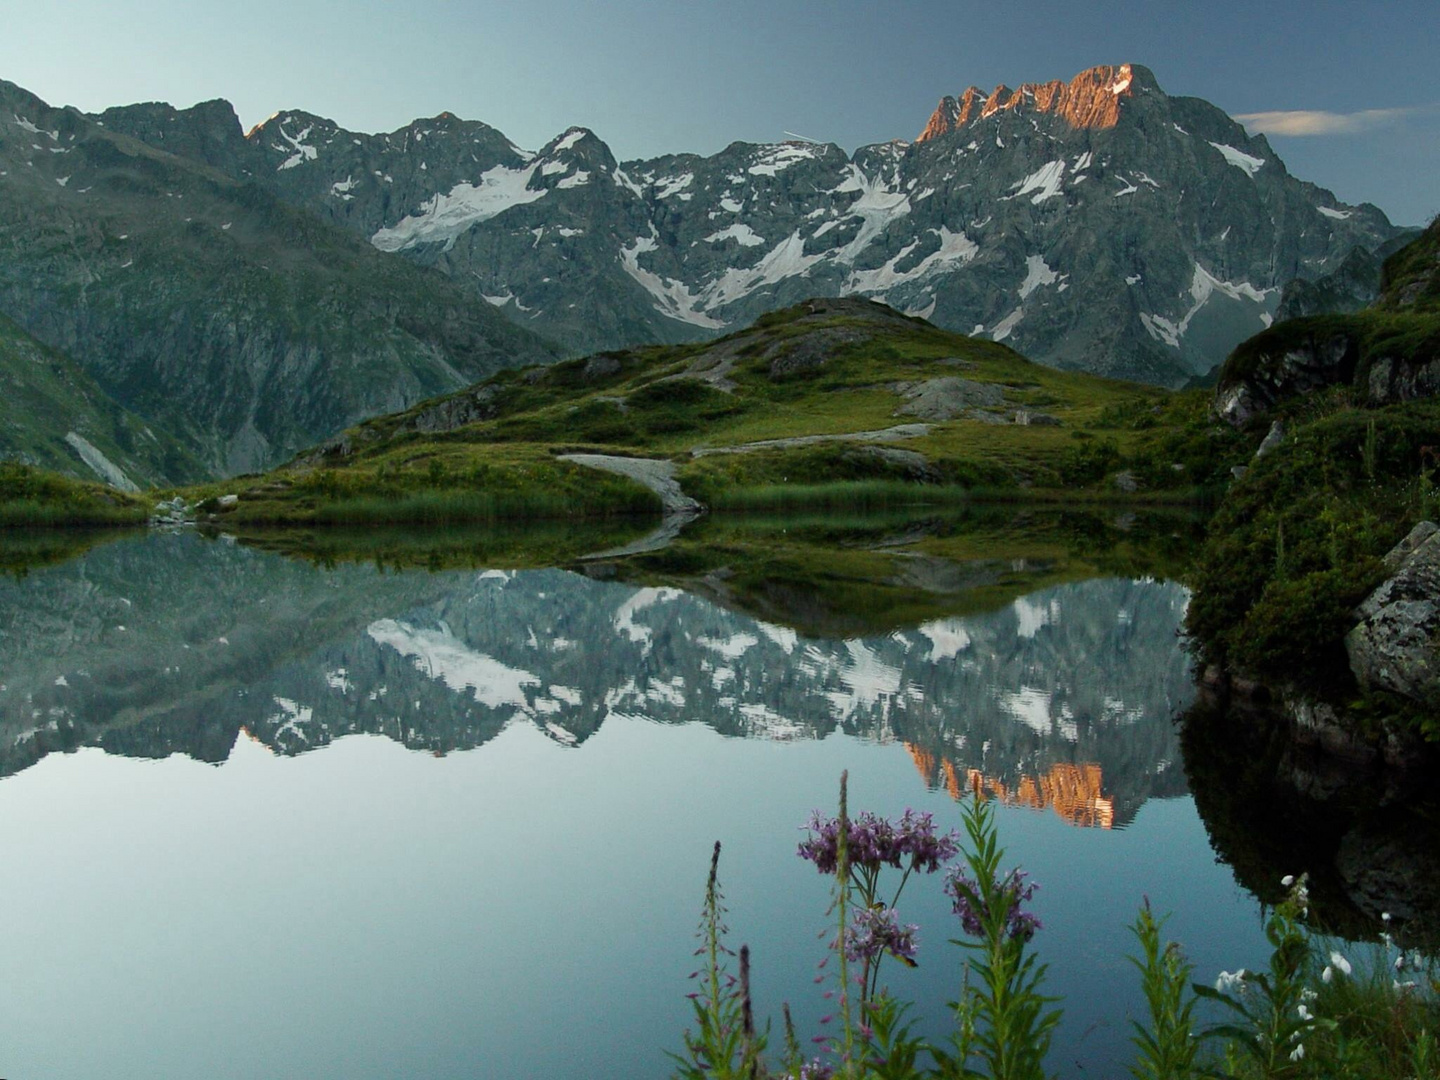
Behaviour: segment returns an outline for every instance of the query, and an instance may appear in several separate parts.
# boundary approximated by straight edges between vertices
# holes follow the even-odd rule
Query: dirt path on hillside
[[[661,498],[666,514],[694,515],[705,510],[703,505],[685,494],[674,477],[676,467],[673,462],[665,460],[582,453],[561,455],[558,459],[632,479],[653,491]]]

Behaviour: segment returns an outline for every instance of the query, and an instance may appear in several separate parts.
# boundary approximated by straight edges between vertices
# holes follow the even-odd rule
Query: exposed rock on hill
[[[1346,647],[1356,682],[1363,688],[1384,690],[1403,695],[1425,705],[1440,705],[1440,654],[1435,645],[1440,632],[1440,529],[1429,521],[1419,523],[1385,560],[1393,575],[1374,590],[1358,609],[1359,624],[1346,636]]]

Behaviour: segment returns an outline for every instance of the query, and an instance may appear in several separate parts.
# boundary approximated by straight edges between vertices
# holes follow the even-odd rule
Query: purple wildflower
[[[858,911],[846,936],[846,957],[855,962],[874,961],[887,952],[905,961],[913,962],[917,950],[916,935],[919,928],[912,924],[900,925],[895,909],[876,906]]]
[[[849,819],[847,835],[848,858],[853,866],[875,870],[885,865],[932,873],[958,853],[958,838],[956,832],[936,833],[932,815],[907,809],[898,821],[892,821],[868,811]],[[798,856],[814,863],[822,874],[834,874],[838,865],[839,818],[823,818],[816,810],[805,827],[810,834],[798,847]]]
[[[802,1065],[795,1080],[831,1080],[834,1074],[833,1067],[817,1058]]]
[[[1031,900],[1039,885],[1028,880],[1028,873],[1018,869],[1013,870],[1001,881],[994,883],[993,890],[1000,903],[1005,905],[1005,932],[1009,938],[1027,941],[1043,926],[1037,916],[1021,907]],[[983,900],[979,884],[960,867],[954,867],[947,875],[944,887],[946,893],[952,897],[954,913],[959,917],[965,933],[973,937],[983,937]]]

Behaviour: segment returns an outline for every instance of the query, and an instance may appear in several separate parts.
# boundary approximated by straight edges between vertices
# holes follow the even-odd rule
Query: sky
[[[979,86],[1064,79],[1097,64],[1132,62],[1151,67],[1166,93],[1204,98],[1265,134],[1293,174],[1331,189],[1345,202],[1373,201],[1400,224],[1422,224],[1440,212],[1440,6],[1433,0],[1189,0],[1026,0],[1022,3],[960,0],[669,0],[249,0],[242,4],[212,0],[0,0],[0,75],[51,102],[94,111],[113,105],[160,99],[182,107],[220,96],[232,102],[246,128],[283,109],[304,109],[357,131],[386,131],[443,111],[492,124],[521,146],[536,147],[575,123],[593,129],[621,160],[678,152],[713,153],[733,141],[776,142],[791,132],[846,148],[918,134],[941,95]]]

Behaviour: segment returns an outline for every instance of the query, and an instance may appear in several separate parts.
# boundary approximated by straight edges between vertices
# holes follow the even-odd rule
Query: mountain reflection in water
[[[0,776],[17,773],[50,753],[92,744],[114,754],[155,759],[179,752],[211,763],[225,760],[242,730],[280,755],[303,754],[351,733],[378,733],[416,750],[443,754],[481,747],[513,723],[532,724],[563,746],[581,746],[612,716],[634,717],[662,724],[703,723],[728,736],[768,739],[820,739],[838,730],[879,742],[904,742],[925,782],[959,796],[977,784],[1010,803],[1049,808],[1075,824],[1109,828],[1127,824],[1147,798],[1185,792],[1172,717],[1192,696],[1186,658],[1175,642],[1187,596],[1178,584],[1108,577],[1055,585],[978,614],[933,618],[907,629],[843,639],[810,637],[675,587],[627,585],[561,570],[388,573],[352,564],[323,569],[242,546],[173,535],[124,540],[0,587]]]

